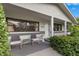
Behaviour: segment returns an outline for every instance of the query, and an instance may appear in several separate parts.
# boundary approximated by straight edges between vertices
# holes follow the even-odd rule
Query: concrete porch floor
[[[56,51],[50,47],[48,43],[41,43],[43,42],[39,43],[41,44],[33,43],[33,45],[29,44],[23,45],[23,48],[21,50],[20,48],[16,46],[17,47],[12,48],[11,52],[13,56],[61,56],[61,54],[60,54]]]

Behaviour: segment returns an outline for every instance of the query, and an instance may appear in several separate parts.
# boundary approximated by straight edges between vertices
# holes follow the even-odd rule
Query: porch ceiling
[[[56,18],[54,18],[54,23],[64,24],[64,21],[60,19]]]
[[[6,16],[7,17],[9,17],[21,19],[27,20],[25,19],[30,20],[26,18],[29,17],[29,18],[32,17],[37,19],[38,20],[39,19],[44,20],[48,20],[46,21],[50,20],[51,17],[47,15],[43,14],[30,10],[19,7],[11,4],[5,3],[3,4]]]

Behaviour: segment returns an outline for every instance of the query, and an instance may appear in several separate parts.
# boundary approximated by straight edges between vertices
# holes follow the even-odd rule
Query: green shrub
[[[10,55],[9,50],[8,37],[7,29],[5,16],[4,13],[2,4],[0,4],[0,54],[1,56],[5,56]]]
[[[51,37],[49,38],[51,47],[52,47],[56,50],[63,55],[69,56],[73,56],[76,55],[77,56],[78,55],[79,57],[79,37],[65,36],[53,36],[55,37]]]
[[[70,27],[71,36],[79,36],[79,25],[75,25],[73,26]]]

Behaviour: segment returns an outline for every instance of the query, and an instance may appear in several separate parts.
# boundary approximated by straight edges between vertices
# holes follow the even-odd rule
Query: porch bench
[[[8,37],[10,46],[17,45],[19,45],[21,49],[22,47],[22,45],[19,35],[16,35],[14,34]]]

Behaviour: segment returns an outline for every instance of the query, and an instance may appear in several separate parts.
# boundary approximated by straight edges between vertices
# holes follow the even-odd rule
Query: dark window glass
[[[8,31],[13,32],[21,32],[34,31],[39,31],[39,22],[29,21],[18,20],[16,19],[9,18],[7,19],[8,27]]]
[[[54,31],[62,31],[62,24],[56,24],[55,22],[54,27]]]

